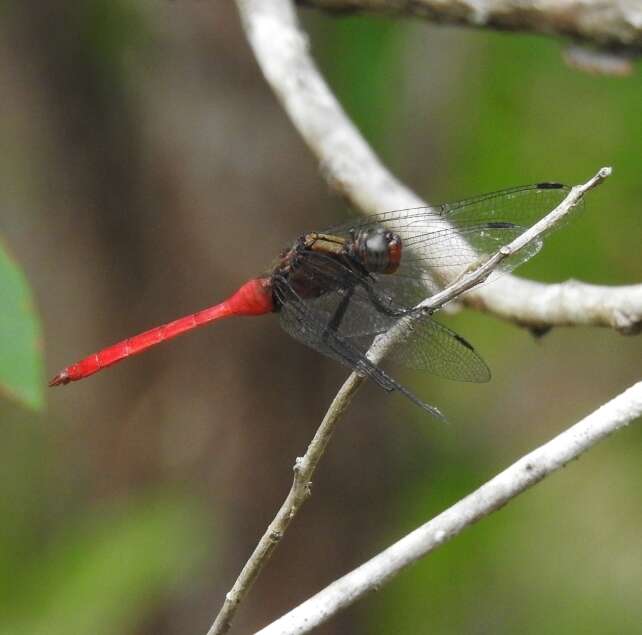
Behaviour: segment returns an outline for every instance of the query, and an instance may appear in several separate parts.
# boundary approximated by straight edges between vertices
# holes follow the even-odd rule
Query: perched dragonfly
[[[392,211],[365,217],[319,232],[305,233],[281,253],[272,268],[263,275],[248,281],[223,302],[111,345],[63,369],[49,383],[50,387],[80,380],[120,361],[188,331],[226,317],[278,313],[283,330],[302,343],[368,377],[384,390],[399,392],[433,416],[444,418],[438,409],[421,400],[365,355],[375,336],[387,331],[402,319],[413,315],[418,318],[390,357],[407,366],[459,381],[484,382],[490,379],[489,369],[473,347],[463,338],[424,313],[417,315],[415,304],[462,274],[476,267],[562,201],[570,189],[560,183],[541,183],[509,189],[442,205]],[[502,271],[512,270],[541,249],[541,239],[502,263]]]

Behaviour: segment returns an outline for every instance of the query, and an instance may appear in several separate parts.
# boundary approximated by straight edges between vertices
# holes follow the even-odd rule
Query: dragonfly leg
[[[367,294],[373,305],[382,313],[387,316],[395,318],[401,318],[413,314],[414,310],[411,308],[393,308],[387,305],[382,300],[380,296],[372,286],[365,282],[360,283],[366,291]]]
[[[323,334],[324,342],[333,353],[343,359],[359,373],[375,382],[379,387],[389,392],[397,391],[414,403],[433,416],[446,422],[445,416],[435,407],[423,401],[395,380],[383,370],[369,360],[357,350],[347,341],[339,336],[336,332],[327,327]],[[349,303],[349,297],[345,304]]]
[[[420,407],[425,411],[437,418],[445,422],[447,421],[446,418],[439,409],[423,401],[413,393],[397,382],[384,371],[378,367],[376,367],[378,372],[390,385],[389,391],[395,390],[399,392],[416,405]]]
[[[325,342],[330,331],[337,332],[348,308],[351,299],[354,291],[353,286],[347,290],[346,294],[342,299],[326,327],[322,336]]]
[[[397,391],[424,410],[433,416],[445,422],[446,418],[439,409],[425,402],[418,397],[395,380],[383,370],[366,359],[358,359],[355,366],[357,370],[375,382],[380,387],[389,392]]]

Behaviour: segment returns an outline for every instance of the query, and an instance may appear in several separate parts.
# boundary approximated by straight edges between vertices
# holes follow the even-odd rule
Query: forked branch
[[[609,435],[642,416],[642,382],[638,382],[627,390],[552,440],[523,457],[475,491],[389,547],[361,566],[334,582],[320,592],[260,631],[257,635],[299,635],[309,632],[355,602],[366,594],[381,587],[405,568],[439,547],[482,518],[499,509],[514,498],[582,454]]]

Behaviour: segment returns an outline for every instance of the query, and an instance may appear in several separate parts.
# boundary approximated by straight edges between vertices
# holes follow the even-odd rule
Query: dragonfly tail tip
[[[48,387],[53,387],[61,385],[65,385],[71,381],[69,374],[66,369],[60,372],[53,377],[48,383]]]

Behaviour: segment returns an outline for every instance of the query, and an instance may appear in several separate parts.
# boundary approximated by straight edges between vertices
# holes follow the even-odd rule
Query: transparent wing
[[[385,225],[398,232],[406,240],[431,231],[443,222],[456,229],[479,226],[491,222],[506,223],[528,227],[562,201],[570,191],[569,187],[559,183],[541,183],[502,190],[452,202],[438,205],[394,210],[352,219],[347,222],[327,228],[326,233],[348,237],[352,229],[360,229],[372,226]]]
[[[297,270],[297,282],[307,289],[313,284],[322,285],[327,291],[319,297],[303,300],[288,286],[280,291],[282,327],[295,338],[320,352],[345,363],[346,359],[329,346],[329,331],[346,343],[357,358],[364,357],[376,335],[386,332],[407,315],[408,310],[398,305],[379,289],[379,282],[371,276],[362,276],[328,256],[316,253],[306,253]],[[408,367],[425,371],[453,380],[473,382],[489,381],[490,373],[485,363],[466,340],[426,315],[411,321],[405,337],[393,347],[389,359]],[[354,365],[354,359],[349,359],[349,365]],[[380,276],[387,279],[393,276]],[[340,319],[335,319],[340,312]]]
[[[465,271],[480,264],[503,245],[507,244],[556,206],[566,197],[570,188],[559,183],[541,183],[509,189],[436,206],[390,211],[359,219],[327,229],[326,233],[349,237],[356,230],[382,225],[398,233],[402,238],[404,250],[401,266],[395,275],[426,280],[430,290],[441,288]],[[511,271],[537,253],[543,244],[539,239],[500,264],[499,271]],[[435,271],[444,274],[437,279]]]
[[[449,379],[466,382],[482,383],[490,380],[491,374],[488,367],[469,342],[453,331],[431,318],[427,316],[414,321],[403,339],[396,343],[389,355],[389,359],[407,367],[428,372]]]
[[[325,322],[325,314],[317,312],[309,303],[298,296],[291,286],[277,280],[274,289],[281,304],[280,319],[281,326],[290,336],[323,354],[345,365],[373,381],[380,387],[388,392],[397,391],[431,415],[443,420],[444,416],[437,408],[423,401],[395,380],[383,370],[368,360],[363,349],[354,341],[349,338],[343,338]]]

